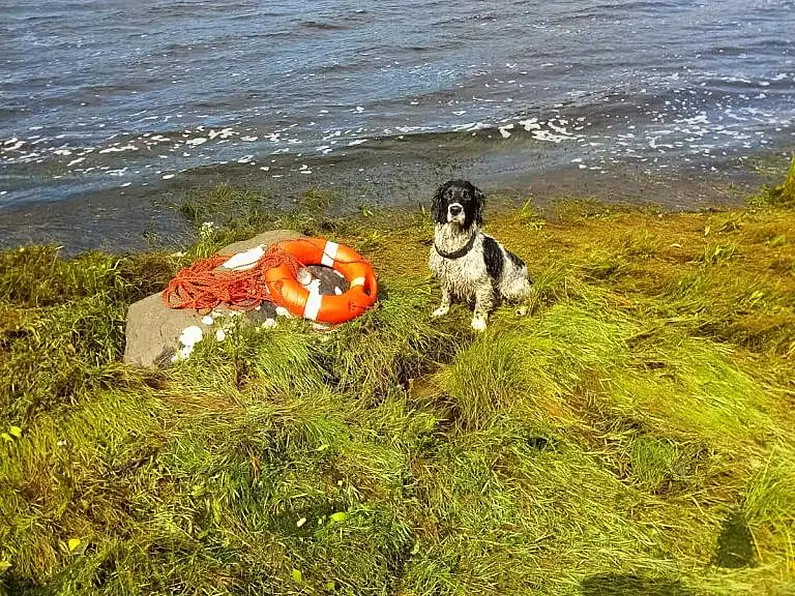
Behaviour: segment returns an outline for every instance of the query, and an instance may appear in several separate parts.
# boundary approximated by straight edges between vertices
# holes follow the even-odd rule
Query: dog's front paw
[[[440,317],[446,315],[449,311],[450,306],[441,306],[434,311],[433,312],[431,316],[435,318]]]
[[[528,307],[526,306],[521,306],[516,309],[515,314],[518,317],[522,317],[527,315],[528,311]]]
[[[475,316],[472,320],[472,328],[476,331],[481,332],[485,330],[487,326],[487,320],[483,317]]]

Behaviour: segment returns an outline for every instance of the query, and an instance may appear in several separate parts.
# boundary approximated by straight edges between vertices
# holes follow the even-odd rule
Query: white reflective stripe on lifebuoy
[[[334,264],[337,254],[339,248],[339,244],[331,241],[327,241],[325,245],[323,254],[321,262],[321,265],[332,267]]]
[[[353,279],[350,283],[350,287],[358,286],[362,286],[365,285],[366,281],[365,277],[358,277]]]
[[[316,320],[321,306],[323,295],[318,293],[310,292],[304,309],[303,318],[314,321]]]

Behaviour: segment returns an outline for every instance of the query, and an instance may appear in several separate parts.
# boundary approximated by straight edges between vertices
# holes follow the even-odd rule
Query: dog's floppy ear
[[[478,188],[471,184],[472,187],[475,205],[474,222],[479,226],[483,226],[483,216],[485,205],[485,194]]]
[[[443,196],[448,187],[447,182],[438,188],[433,198],[431,210],[431,214],[432,220],[436,223],[442,224],[446,223],[446,214],[443,208]]]

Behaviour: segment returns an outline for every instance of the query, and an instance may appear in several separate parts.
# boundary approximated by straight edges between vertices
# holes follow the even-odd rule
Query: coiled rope
[[[273,297],[268,292],[264,277],[266,271],[286,263],[294,277],[302,265],[291,255],[277,245],[271,245],[252,267],[244,270],[230,270],[219,267],[232,257],[217,254],[205,259],[199,259],[190,266],[179,271],[162,293],[163,300],[166,306],[176,309],[194,309],[207,312],[220,305],[239,310],[249,310],[255,308],[265,302],[274,302]]]

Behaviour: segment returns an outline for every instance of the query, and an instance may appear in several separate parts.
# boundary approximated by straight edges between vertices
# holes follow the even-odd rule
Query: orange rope
[[[274,302],[267,289],[264,276],[266,271],[285,263],[289,265],[293,276],[297,275],[300,264],[294,257],[276,245],[270,246],[253,267],[243,271],[226,270],[217,268],[232,257],[215,254],[211,258],[197,260],[190,267],[180,270],[175,278],[171,280],[162,294],[164,302],[168,307],[178,309],[188,308],[203,311],[209,311],[221,304],[238,309],[252,309],[264,302]]]

